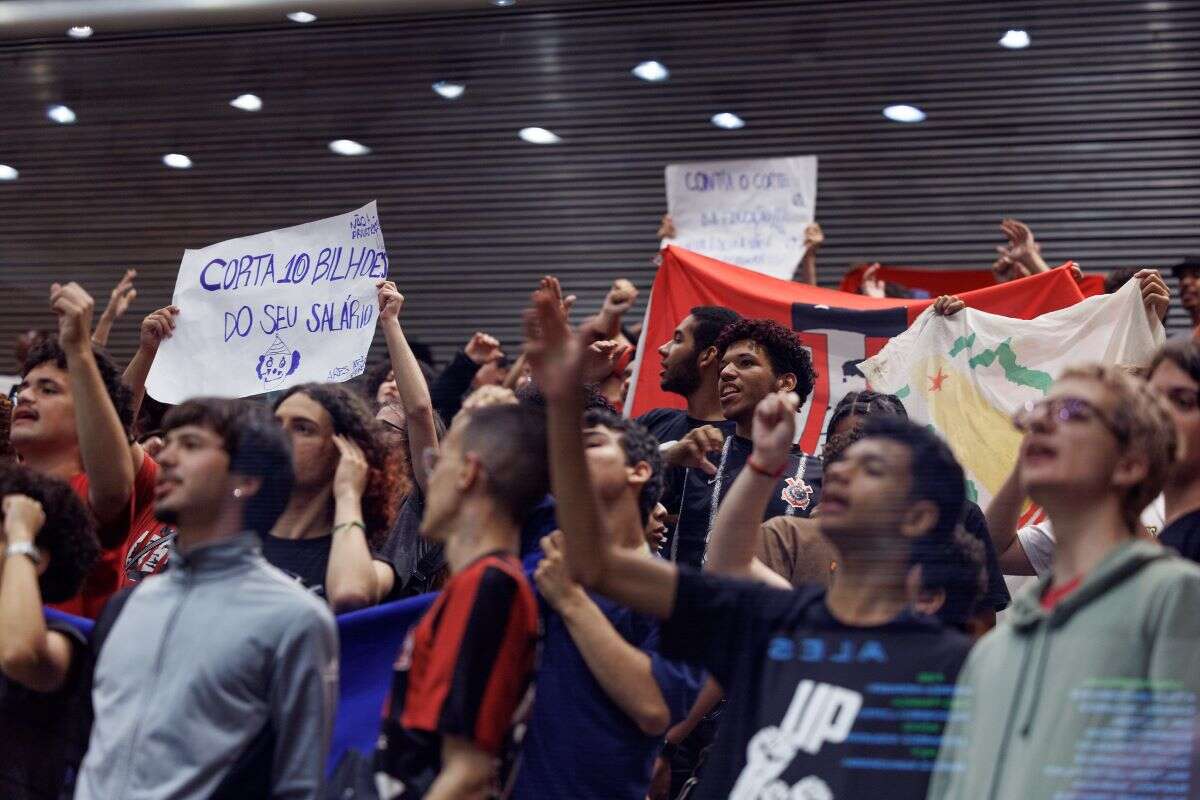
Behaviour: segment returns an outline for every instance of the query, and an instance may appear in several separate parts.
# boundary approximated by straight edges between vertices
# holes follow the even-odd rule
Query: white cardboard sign
[[[782,279],[791,279],[802,256],[805,226],[814,221],[816,194],[817,156],[703,162],[667,165],[665,175],[668,212],[672,215],[677,236],[663,244],[676,244],[698,253]]]
[[[376,283],[388,276],[388,258],[374,200],[359,209],[338,216],[184,252],[172,301],[180,310],[173,335],[162,343],[147,379],[147,392],[162,403],[177,404],[194,396],[246,397],[306,382],[342,382],[362,373],[377,321]]]

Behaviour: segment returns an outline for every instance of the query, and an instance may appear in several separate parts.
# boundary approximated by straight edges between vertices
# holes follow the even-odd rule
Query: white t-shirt
[[[1020,528],[1016,534],[1034,570],[1039,577],[1049,572],[1051,568],[1055,541],[1051,521],[1047,520]],[[1141,523],[1156,537],[1165,525],[1165,505],[1161,493],[1153,502],[1144,509],[1141,515]]]

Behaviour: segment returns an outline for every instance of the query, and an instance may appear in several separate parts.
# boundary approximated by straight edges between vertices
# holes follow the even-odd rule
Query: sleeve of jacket
[[[446,367],[430,384],[430,395],[433,408],[441,417],[444,424],[448,427],[454,416],[461,408],[463,396],[467,391],[480,367],[471,360],[461,349]]]
[[[329,750],[338,692],[338,644],[336,627],[331,613],[326,608],[314,606],[292,623],[280,644],[271,678],[271,720],[276,734],[271,797],[275,800],[317,800],[322,797],[326,758]]]

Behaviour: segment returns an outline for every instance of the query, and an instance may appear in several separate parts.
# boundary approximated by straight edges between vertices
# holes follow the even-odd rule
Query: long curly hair
[[[389,466],[386,452],[382,443],[380,425],[373,417],[366,402],[360,395],[341,384],[319,383],[308,383],[292,387],[279,397],[274,404],[275,410],[290,396],[301,393],[321,405],[331,417],[335,434],[346,436],[362,449],[368,465],[367,481],[362,501],[368,540],[374,546],[381,544],[394,520],[398,498],[396,473]]]

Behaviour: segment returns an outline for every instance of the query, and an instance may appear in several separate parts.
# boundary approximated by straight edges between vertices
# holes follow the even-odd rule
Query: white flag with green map
[[[874,390],[900,395],[912,420],[933,426],[949,443],[967,472],[969,497],[984,507],[1003,483],[1015,464],[1020,438],[1010,419],[1023,402],[1040,399],[1048,392],[1055,378],[1067,367],[1086,362],[1145,365],[1166,337],[1159,319],[1144,309],[1137,281],[1130,280],[1115,294],[1090,297],[1070,307],[1029,320],[1012,319],[967,308],[951,317],[936,316],[930,306],[905,332],[893,338],[879,353],[859,366]]]

